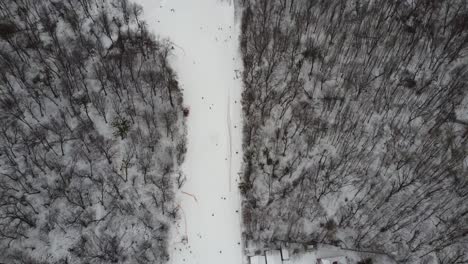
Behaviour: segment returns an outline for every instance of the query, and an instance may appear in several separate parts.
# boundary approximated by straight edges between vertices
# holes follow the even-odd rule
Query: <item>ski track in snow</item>
[[[228,154],[228,158],[229,164],[228,168],[229,188],[229,192],[233,191],[232,190],[232,142],[232,132],[231,128],[232,124],[231,118],[230,101],[230,92],[228,92],[227,103],[227,123],[226,121],[228,132],[228,147],[229,145]]]
[[[176,264],[188,263],[192,264],[239,264],[243,263],[240,220],[240,198],[237,186],[242,158],[241,143],[241,107],[240,103],[242,82],[235,72],[241,69],[241,61],[238,48],[239,25],[234,17],[234,5],[228,1],[210,0],[135,0],[143,6],[144,16],[150,31],[174,43],[174,56],[170,57],[170,62],[175,71],[184,94],[184,104],[190,108],[190,113],[187,118],[188,146],[186,158],[182,168],[187,178],[187,182],[177,194],[180,202],[181,218],[174,226],[169,248],[171,256],[169,263]]]

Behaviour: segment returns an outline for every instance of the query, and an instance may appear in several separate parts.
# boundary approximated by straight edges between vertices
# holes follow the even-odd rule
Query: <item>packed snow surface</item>
[[[182,169],[188,180],[179,192],[181,219],[175,226],[170,246],[171,256],[169,263],[232,264],[242,264],[242,254],[240,220],[240,200],[237,186],[242,155],[241,148],[241,107],[240,103],[241,87],[240,69],[241,65],[238,47],[239,26],[234,15],[234,5],[228,1],[206,0],[174,0],[170,1],[146,0],[137,0],[143,6],[144,16],[151,32],[168,39],[173,43],[173,55],[170,59],[184,94],[184,103],[190,110],[187,120],[188,138],[188,150]]]

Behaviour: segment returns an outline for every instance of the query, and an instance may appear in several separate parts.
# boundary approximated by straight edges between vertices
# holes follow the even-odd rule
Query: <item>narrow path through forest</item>
[[[189,1],[185,0],[137,0],[143,6],[144,16],[151,32],[170,39],[174,44],[174,55],[170,61],[178,77],[180,85],[184,93],[184,104],[190,108],[190,113],[187,119],[188,133],[188,151],[182,168],[187,178],[187,182],[178,193],[182,216],[171,240],[171,263],[228,264],[242,264],[242,254],[240,220],[240,200],[237,185],[242,157],[241,146],[241,111],[240,100],[242,83],[238,75],[241,65],[238,47],[239,28],[234,16],[234,5],[228,1],[210,0]]]

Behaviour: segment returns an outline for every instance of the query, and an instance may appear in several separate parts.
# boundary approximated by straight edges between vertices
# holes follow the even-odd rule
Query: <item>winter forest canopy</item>
[[[162,263],[168,259],[167,238],[170,227],[178,216],[178,208],[174,202],[174,191],[183,184],[184,179],[177,169],[185,157],[185,128],[182,115],[182,96],[174,73],[166,61],[170,51],[170,44],[155,39],[141,19],[142,8],[125,0],[79,0],[73,1],[37,0],[1,0],[0,5],[0,253],[0,263]]]
[[[239,185],[242,201],[242,227],[244,243],[251,242],[261,248],[274,248],[285,243],[334,245],[339,248],[385,255],[397,263],[420,264],[451,264],[468,263],[468,0],[233,0],[240,16],[239,52],[242,59],[243,160]],[[180,224],[178,196],[190,172],[181,172],[187,146],[185,117],[189,116],[189,108],[183,108],[182,81],[168,63],[174,52],[170,40],[159,40],[143,19],[143,7],[126,0],[0,0],[0,263],[167,263],[171,255],[171,230]],[[219,191],[223,186],[204,186],[206,192]],[[184,193],[197,204],[196,195]],[[241,241],[230,241],[237,245],[241,254]],[[231,76],[208,71],[208,75]],[[207,126],[200,133],[210,134]]]
[[[244,160],[243,177],[240,187],[243,195],[243,220],[246,239],[270,246],[280,242],[327,243],[346,248],[376,252],[389,255],[399,263],[468,263],[468,2],[463,0],[355,0],[246,0],[241,3],[243,8],[241,46],[243,61]]]

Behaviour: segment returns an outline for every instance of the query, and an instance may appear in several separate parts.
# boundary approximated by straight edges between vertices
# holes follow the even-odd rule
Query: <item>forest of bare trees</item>
[[[345,248],[378,252],[392,256],[399,263],[429,263],[432,259],[441,264],[468,263],[468,2],[463,0],[241,0],[243,8],[241,46],[244,70],[243,76],[244,90],[242,102],[245,117],[243,178],[240,187],[243,198],[243,220],[246,239],[268,245],[279,241],[332,244]]]
[[[162,263],[168,259],[167,238],[171,226],[178,216],[178,207],[174,201],[174,191],[184,182],[179,170],[185,151],[185,128],[182,111],[182,97],[175,74],[168,64],[167,58],[170,53],[170,44],[157,40],[147,30],[145,22],[141,18],[142,8],[125,0],[40,0],[0,0],[0,263]]]

